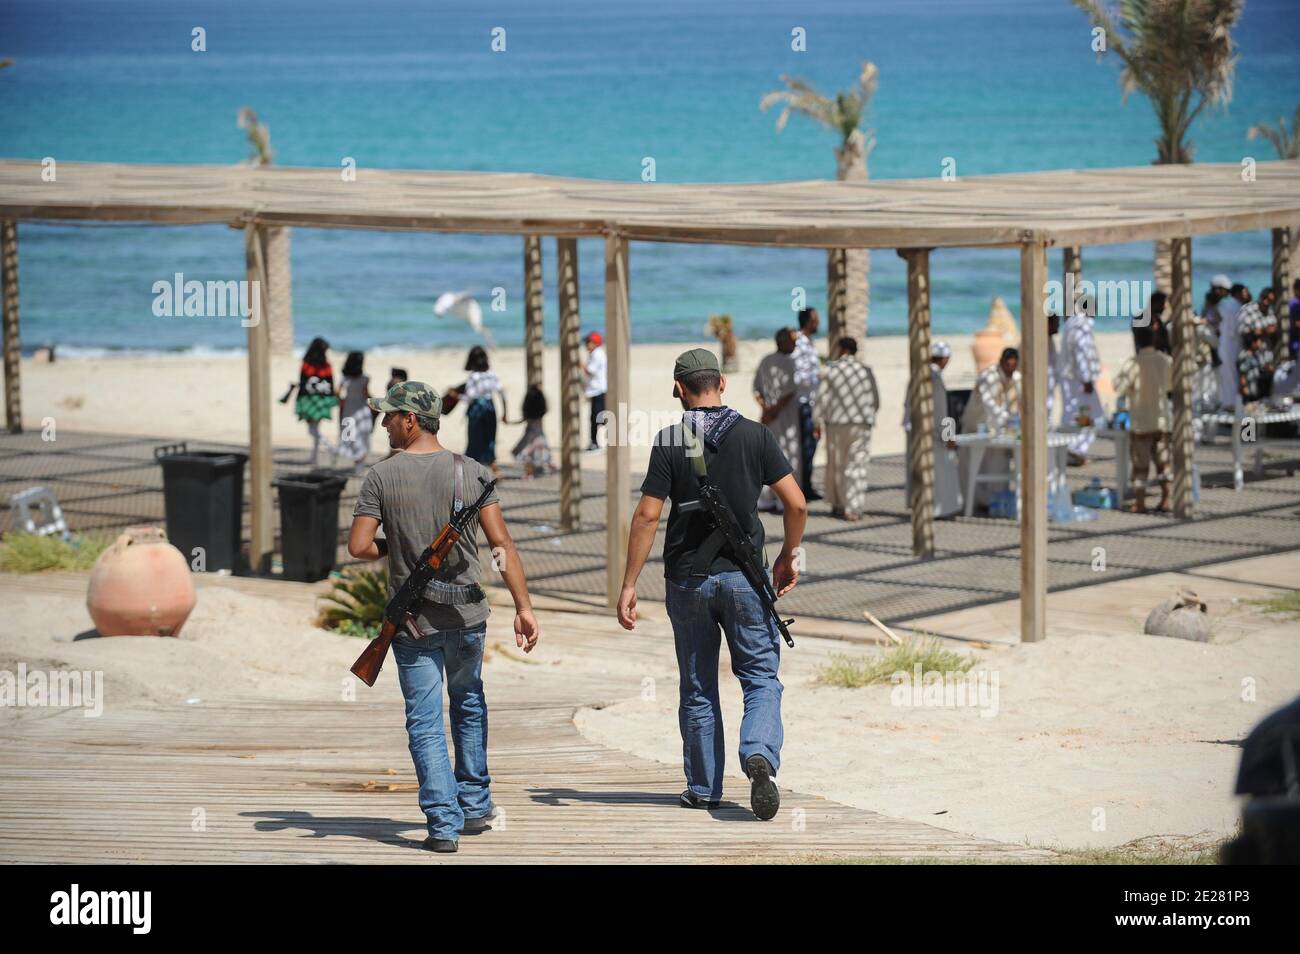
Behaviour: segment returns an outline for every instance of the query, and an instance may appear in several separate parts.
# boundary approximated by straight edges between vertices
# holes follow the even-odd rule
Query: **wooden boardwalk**
[[[71,709],[5,726],[0,761],[0,861],[75,863],[254,863],[679,862],[797,858],[815,855],[1012,859],[1045,855],[788,792],[778,819],[763,824],[732,800],[714,813],[684,811],[676,806],[679,772],[584,741],[572,724],[573,706],[555,698],[491,703],[494,798],[504,813],[504,828],[463,840],[457,856],[434,856],[417,849],[424,835],[400,713],[392,703],[272,704],[236,700],[170,710],[137,710],[88,719]]]
[[[714,813],[681,810],[675,800],[683,785],[680,769],[616,751],[585,739],[573,724],[576,710],[620,692],[596,667],[579,667],[579,661],[655,652],[654,639],[631,640],[574,614],[542,613],[543,628],[563,644],[564,667],[538,666],[527,679],[489,678],[490,746],[494,799],[504,812],[504,828],[464,839],[456,856],[436,856],[417,849],[424,833],[395,678],[386,670],[374,690],[358,687],[357,701],[279,701],[263,697],[217,699],[160,707],[107,705],[101,718],[87,718],[77,709],[0,710],[0,862],[242,863],[699,862],[866,856],[1040,860],[1051,854],[985,840],[788,791],[777,819],[761,824],[749,813],[743,780],[729,776],[725,806]],[[22,589],[54,605],[81,600],[86,578],[81,573],[22,577],[0,574],[0,601]],[[234,578],[200,580],[200,595],[217,586],[309,607],[313,589],[300,585]],[[4,669],[17,661],[6,649]],[[487,669],[502,673],[495,658]],[[805,653],[821,642],[808,639]]]

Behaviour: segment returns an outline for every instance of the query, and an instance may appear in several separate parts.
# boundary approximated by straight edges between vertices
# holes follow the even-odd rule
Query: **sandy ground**
[[[1241,739],[1260,718],[1300,692],[1300,624],[1267,617],[1245,601],[1300,573],[1300,554],[1193,581],[1212,606],[1217,642],[1207,645],[1143,636],[1132,623],[1093,632],[1074,630],[1033,645],[950,644],[975,654],[997,696],[981,708],[896,705],[889,686],[843,689],[818,685],[817,669],[835,654],[862,655],[878,651],[862,644],[804,636],[783,657],[785,743],[781,785],[858,807],[995,839],[1047,847],[1112,846],[1145,836],[1208,840],[1231,833],[1240,811],[1232,789]],[[7,608],[0,626],[0,669],[63,667],[104,671],[106,707],[167,707],[239,697],[333,701],[348,687],[347,669],[362,643],[313,628],[311,592],[301,584],[200,581],[199,603],[180,639],[84,638],[92,626],[84,606],[84,576],[25,578],[0,574],[0,597]],[[574,714],[579,730],[595,741],[670,765],[681,765],[676,713],[676,666],[663,607],[646,603],[637,632],[625,635],[607,614],[542,612],[543,642],[526,665],[512,645],[509,610],[496,607],[489,626],[488,693],[513,683],[590,702]],[[735,761],[741,698],[723,652],[723,697],[728,759],[727,797],[744,802],[748,793]],[[1130,582],[1089,588],[1097,605],[1112,605],[1112,618],[1138,618],[1154,600],[1152,592]],[[0,709],[0,720],[48,717],[51,709]],[[381,685],[392,700],[395,721],[402,717],[395,689]],[[1244,686],[1253,684],[1254,700],[1243,699]],[[1161,579],[1161,594],[1176,581]]]
[[[24,360],[22,370],[24,427],[37,430],[47,418],[69,430],[243,442],[248,440],[247,364],[243,355],[234,353],[217,357],[167,357],[59,360],[50,365]],[[676,355],[688,347],[716,347],[716,342],[633,345],[630,401],[645,423],[638,440],[636,421],[630,426],[632,470],[644,471],[652,435],[681,409],[671,394],[671,367]],[[874,454],[902,453],[905,445],[901,423],[908,376],[906,338],[881,337],[868,339],[864,358],[874,369],[883,401],[873,440]],[[441,390],[464,379],[464,350],[376,351],[367,361],[374,394],[384,386],[391,366],[406,367],[413,379],[428,381]],[[754,367],[773,348],[767,341],[740,343],[740,371],[731,376],[727,402],[748,416],[758,417],[750,389]],[[493,366],[505,385],[511,420],[517,419],[524,389],[524,356],[521,348],[506,348],[492,354]],[[969,335],[945,337],[954,353],[944,379],[950,388],[970,387],[975,374]],[[272,437],[275,446],[311,446],[304,427],[294,416],[290,405],[274,404]],[[544,423],[553,447],[559,444],[558,348],[547,347],[545,389],[551,409]],[[1111,376],[1131,353],[1131,337],[1123,332],[1098,335],[1099,350]],[[298,358],[275,358],[270,381],[276,398],[298,377]],[[458,408],[445,421],[445,438],[451,447],[464,446],[466,435],[465,414]],[[523,430],[522,423],[498,426],[498,457],[505,459]],[[603,454],[586,454],[582,466],[604,469]],[[346,355],[331,354],[336,374]],[[382,431],[371,446],[383,449]],[[584,405],[582,427],[585,435],[587,411]]]

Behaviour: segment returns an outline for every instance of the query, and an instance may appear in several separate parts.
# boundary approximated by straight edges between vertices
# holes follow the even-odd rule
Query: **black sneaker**
[[[751,782],[751,807],[756,817],[761,820],[770,820],[777,814],[780,804],[779,790],[773,778],[771,765],[764,756],[756,754],[749,757],[745,764],[745,771]]]
[[[495,806],[485,815],[472,818],[465,818],[462,835],[473,835],[491,830],[494,826],[494,822],[498,815],[498,811]]]
[[[680,807],[691,809],[710,810],[717,809],[720,805],[720,801],[707,800],[695,794],[688,789],[682,792],[679,798],[679,803]]]
[[[422,844],[422,849],[438,853],[456,853],[458,850],[458,843],[456,840],[444,839],[436,839],[431,836],[426,838]]]

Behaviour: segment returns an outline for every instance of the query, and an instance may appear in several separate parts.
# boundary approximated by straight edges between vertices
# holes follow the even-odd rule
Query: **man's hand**
[[[1093,382],[1084,382],[1082,386],[1084,393],[1088,394],[1092,394],[1094,390],[1094,386]]]
[[[514,628],[517,646],[523,649],[526,653],[530,653],[537,643],[540,636],[540,628],[531,608],[523,608],[516,611],[514,622]]]
[[[773,585],[777,592],[778,598],[783,596],[796,586],[799,576],[798,570],[795,568],[792,555],[782,552],[773,565]]]
[[[624,586],[621,591],[617,607],[617,617],[620,624],[623,628],[630,631],[634,630],[637,618],[637,595],[634,587]]]
[[[814,426],[811,433],[814,440],[820,441],[822,436],[822,430],[819,426]]]

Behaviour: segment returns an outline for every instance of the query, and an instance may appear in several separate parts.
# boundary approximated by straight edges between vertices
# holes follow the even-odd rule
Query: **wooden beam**
[[[6,427],[9,433],[22,433],[21,396],[21,344],[19,318],[18,255],[16,221],[7,219],[0,223],[0,260],[2,264],[0,282],[3,288],[3,353]]]
[[[287,227],[268,227],[261,230],[266,268],[267,285],[266,289],[267,313],[271,352],[274,356],[292,356],[294,343],[293,314],[291,241],[292,230]]]
[[[1080,246],[1075,245],[1063,247],[1063,308],[1064,312],[1060,317],[1064,320],[1072,316],[1074,312],[1074,299],[1078,294],[1083,271],[1082,260],[1082,251]]]
[[[1021,351],[1020,528],[1020,637],[1022,642],[1038,641],[1046,637],[1048,451],[1047,444],[1047,330],[1044,302],[1046,294],[1046,246],[1037,240],[1022,245],[1020,266],[1022,347]]]
[[[909,382],[907,395],[911,424],[908,446],[909,490],[913,554],[924,559],[932,558],[935,552],[934,529],[934,425],[933,385],[930,358],[931,336],[929,249],[904,249],[897,253],[907,261]]]
[[[607,559],[607,606],[617,606],[626,562],[630,515],[630,455],[626,440],[628,425],[626,418],[630,402],[630,341],[629,252],[627,239],[617,233],[609,233],[605,240],[605,344],[608,360],[608,386],[606,394],[606,409],[610,416],[605,428],[607,443],[606,499]]]
[[[560,456],[560,525],[566,532],[578,531],[581,521],[581,485],[580,444],[583,385],[580,362],[580,312],[577,239],[559,237],[556,241],[557,253],[557,291],[559,310],[560,390],[561,427]]]
[[[1190,236],[1173,240],[1171,250],[1172,261],[1171,290],[1168,304],[1172,333],[1173,357],[1173,403],[1174,417],[1172,437],[1173,475],[1173,506],[1175,517],[1188,520],[1194,513],[1193,490],[1194,443],[1193,422],[1193,379],[1196,369],[1196,331],[1192,309],[1192,244]]]
[[[249,292],[248,298],[250,314],[247,320],[249,405],[249,449],[250,523],[249,568],[255,575],[268,573],[274,547],[272,493],[273,462],[271,432],[272,400],[270,378],[270,357],[271,351],[266,261],[263,231],[253,223],[245,226],[246,269]]]
[[[848,258],[847,251],[841,247],[827,250],[827,295],[826,312],[828,349],[833,348],[835,343],[844,335],[847,322],[848,296]]]
[[[1275,312],[1279,317],[1280,340],[1283,350],[1279,358],[1286,354],[1290,343],[1290,323],[1287,316],[1292,284],[1292,244],[1294,235],[1290,227],[1280,227],[1272,229],[1272,283],[1276,296]]]
[[[528,386],[543,387],[544,332],[543,311],[544,296],[541,236],[524,236],[524,320],[526,380]]]

